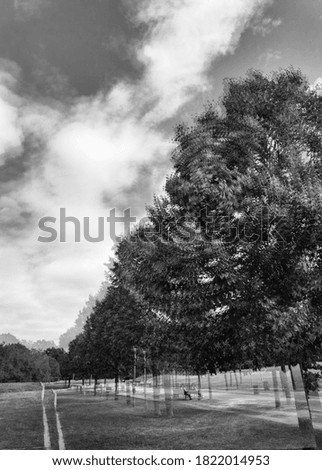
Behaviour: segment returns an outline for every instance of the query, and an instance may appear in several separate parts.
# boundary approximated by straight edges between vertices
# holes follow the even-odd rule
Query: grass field
[[[50,444],[50,449],[58,449],[58,436],[52,387],[58,391],[58,412],[64,438],[66,449],[98,450],[113,449],[160,449],[164,450],[179,449],[209,450],[222,449],[232,450],[245,449],[300,449],[304,446],[299,429],[294,402],[287,402],[281,393],[281,407],[276,410],[273,391],[261,391],[260,395],[255,395],[252,388],[253,380],[247,384],[246,377],[239,389],[233,386],[226,390],[227,380],[221,377],[214,379],[212,397],[203,389],[203,399],[184,400],[181,392],[173,402],[174,408],[173,418],[166,416],[164,403],[162,395],[161,416],[155,416],[152,389],[148,390],[148,399],[146,404],[143,399],[143,389],[138,387],[133,407],[133,400],[128,404],[123,390],[118,400],[114,400],[114,393],[94,396],[90,393],[82,394],[76,388],[64,389],[62,384],[48,384],[42,404],[40,384],[0,384],[0,449],[44,449],[43,403],[48,424]],[[322,426],[317,426],[316,433],[318,448],[322,449]],[[318,410],[314,416],[320,419],[322,412]]]
[[[67,449],[208,449],[302,449],[302,440],[295,414],[292,422],[285,423],[282,415],[278,421],[270,420],[253,409],[245,410],[229,408],[223,409],[217,405],[215,399],[210,403],[180,400],[175,402],[174,416],[170,418],[164,415],[154,416],[151,402],[146,412],[143,400],[135,400],[135,407],[126,405],[125,397],[120,397],[117,402],[112,398],[107,399],[102,397],[85,396],[74,392],[60,393],[59,408]],[[212,403],[214,408],[209,408]]]
[[[262,449],[274,449],[301,448],[301,438],[298,428],[278,423],[268,423],[254,417],[220,411],[212,411],[199,409],[189,402],[182,401],[176,403],[174,418],[169,418],[164,415],[155,417],[152,410],[145,412],[143,402],[136,401],[136,407],[126,406],[125,398],[121,398],[117,401],[97,397],[69,394],[60,397],[59,407],[66,444],[68,449],[245,449],[253,448]]]
[[[43,444],[42,408],[41,405],[41,388],[39,384],[0,384],[0,449],[43,449]]]

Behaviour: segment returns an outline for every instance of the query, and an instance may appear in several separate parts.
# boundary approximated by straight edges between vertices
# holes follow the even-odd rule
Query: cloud
[[[138,81],[120,81],[107,93],[101,90],[95,96],[63,98],[67,83],[59,82],[58,93],[51,93],[54,84],[47,82],[43,96],[30,94],[23,90],[13,65],[2,67],[0,95],[0,115],[5,132],[0,143],[2,170],[8,165],[8,159],[18,157],[26,162],[19,183],[9,181],[0,188],[0,223],[5,224],[7,230],[2,233],[0,257],[13,263],[9,273],[6,262],[0,264],[0,277],[6,280],[7,295],[2,299],[6,321],[6,330],[35,340],[39,335],[34,326],[37,322],[40,331],[51,330],[41,336],[52,339],[69,326],[89,293],[95,291],[103,278],[104,263],[107,259],[112,246],[111,240],[96,244],[83,241],[76,244],[70,239],[65,243],[42,244],[36,241],[40,234],[37,223],[41,216],[57,217],[55,228],[59,228],[59,208],[64,207],[67,214],[79,218],[90,217],[94,236],[98,217],[106,217],[114,206],[121,209],[131,206],[137,217],[143,216],[147,196],[160,191],[172,146],[166,124],[167,120],[176,118],[189,101],[211,87],[208,72],[212,62],[223,55],[233,53],[243,30],[248,26],[253,16],[271,1],[253,0],[184,0],[180,1],[128,0],[125,3],[131,13],[131,20],[147,31],[143,40],[133,45],[133,52],[144,67],[142,75]],[[22,334],[17,325],[17,318],[26,318],[26,325],[33,325],[34,330]],[[16,7],[35,9],[37,2],[20,2]],[[38,74],[42,77],[50,67],[44,63]],[[10,328],[10,311],[14,327]],[[70,223],[69,236],[74,232]]]
[[[318,88],[318,89],[322,88],[322,77],[319,77],[314,81],[313,86],[314,88]]]
[[[18,19],[22,20],[26,20],[32,17],[39,17],[41,14],[41,10],[49,5],[50,0],[14,0],[14,7],[16,11]]]
[[[157,102],[152,111],[147,115],[147,119],[160,120],[171,117],[186,102],[195,94],[204,91],[210,86],[205,73],[212,61],[221,56],[233,52],[239,40],[241,34],[252,16],[268,2],[261,2],[254,0],[236,0],[229,2],[222,0],[196,0],[177,2],[170,0],[161,3],[157,0],[148,0],[141,2],[135,2],[139,7],[136,13],[135,20],[148,26],[146,42],[137,49],[138,58],[147,66],[144,80],[152,96]]]
[[[281,56],[281,51],[277,50],[272,50],[274,49],[269,48],[259,56],[258,60],[264,67],[271,66],[271,63],[274,62],[278,61],[281,59],[282,55]]]
[[[253,22],[251,25],[251,28],[254,34],[260,34],[264,37],[272,33],[272,31],[278,27],[282,24],[282,19],[280,18],[275,19],[268,17],[263,18],[257,17]]]
[[[23,137],[23,133],[18,123],[19,107],[22,100],[14,94],[13,90],[16,84],[16,78],[7,68],[7,63],[3,63],[3,69],[0,69],[0,125],[1,129],[0,138],[0,167],[6,159],[16,155],[22,151]]]

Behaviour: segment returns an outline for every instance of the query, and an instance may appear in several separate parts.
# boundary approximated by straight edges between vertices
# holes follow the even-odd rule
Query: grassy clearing
[[[1,383],[0,386],[0,398],[2,394],[10,393],[15,392],[13,393],[24,392],[33,391],[37,391],[41,390],[40,383],[36,383],[32,382],[34,383]]]
[[[43,443],[42,408],[41,405],[41,388],[39,384],[35,383],[30,383],[22,384],[0,384],[0,449],[43,449]]]
[[[163,415],[159,417],[154,416],[151,402],[146,412],[142,400],[136,400],[136,407],[127,406],[124,397],[115,402],[112,397],[107,399],[102,397],[84,396],[71,391],[59,393],[59,410],[67,449],[161,449],[166,450],[177,449],[302,449],[302,442],[300,432],[297,426],[278,422],[269,421],[255,415],[249,416],[239,410],[234,411],[199,409],[195,403],[178,400],[175,404],[175,411],[173,419]]]
[[[152,398],[152,390],[148,391],[149,398],[147,410],[138,389],[134,406],[127,404],[124,395],[115,402],[113,394],[95,397],[91,394],[82,395],[74,389],[58,391],[58,408],[67,449],[163,449],[225,449],[230,450],[245,449],[302,449],[302,438],[298,427],[294,405],[287,405],[283,398],[281,410],[274,409],[274,399],[271,392],[262,392],[258,396],[246,390],[214,390],[213,399],[209,400],[205,392],[202,400],[184,401],[181,395],[174,402],[174,417],[168,418],[165,414],[165,408],[162,402],[162,416],[155,416]],[[40,383],[24,384],[0,384],[0,449],[42,449],[44,444],[43,439],[43,421]],[[58,449],[58,441],[52,384],[48,384],[45,394],[45,403],[52,449]],[[322,432],[316,431],[318,448],[322,449]],[[320,408],[315,414],[320,419]],[[62,384],[55,384],[59,389]]]
[[[68,387],[68,383],[65,383],[65,381],[57,381],[55,382],[49,382],[45,384],[45,388],[49,390],[53,390],[52,389],[56,390],[67,389]]]

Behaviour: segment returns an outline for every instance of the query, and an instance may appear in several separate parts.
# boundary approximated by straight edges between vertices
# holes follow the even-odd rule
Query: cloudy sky
[[[56,217],[56,222],[48,225],[58,230],[60,209],[65,208],[67,216],[77,217],[83,226],[83,217],[89,217],[92,237],[98,232],[98,217],[107,217],[111,209],[116,208],[117,214],[130,207],[133,215],[139,218],[155,192],[160,194],[165,176],[170,170],[171,138],[175,124],[190,117],[211,99],[217,100],[223,89],[222,81],[226,77],[242,76],[251,67],[267,72],[291,65],[302,70],[313,83],[322,76],[321,50],[322,36],[322,0],[158,0],[0,0],[0,298],[0,333],[8,332],[25,339],[57,339],[74,321],[89,294],[97,291],[104,276],[104,265],[111,254],[112,242],[109,237],[107,222],[104,242],[88,243],[82,235],[80,243],[74,243],[72,225],[68,223],[67,242],[39,242],[40,230],[38,224],[41,217]]]

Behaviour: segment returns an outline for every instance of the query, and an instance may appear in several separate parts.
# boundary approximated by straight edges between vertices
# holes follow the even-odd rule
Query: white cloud
[[[1,131],[0,136],[0,165],[4,163],[5,159],[18,154],[22,149],[23,133],[18,123],[19,109],[21,102],[20,98],[13,93],[12,90],[16,85],[16,81],[15,77],[5,70],[0,70],[0,127]]]
[[[3,235],[2,249],[6,260],[12,260],[12,270],[9,274],[7,264],[0,264],[0,278],[6,280],[7,295],[3,301],[7,330],[32,339],[40,338],[34,325],[38,324],[43,337],[52,338],[72,324],[77,311],[86,297],[103,279],[103,263],[107,260],[112,244],[110,240],[100,244],[80,243],[60,243],[42,244],[36,241],[39,234],[37,220],[44,215],[58,217],[60,207],[65,207],[68,214],[79,218],[90,217],[95,222],[99,216],[106,216],[116,203],[122,208],[141,199],[136,215],[141,216],[147,201],[137,194],[151,186],[158,193],[160,183],[159,162],[168,160],[170,148],[170,136],[163,130],[162,121],[175,117],[180,109],[199,93],[211,86],[206,75],[212,61],[221,56],[233,52],[243,31],[253,16],[271,1],[247,0],[166,0],[162,2],[155,0],[131,1],[132,20],[148,26],[148,32],[142,43],[136,45],[135,52],[145,68],[141,80],[132,83],[120,82],[107,95],[101,92],[92,97],[73,98],[70,102],[22,96],[14,72],[2,74],[0,110],[6,132],[0,143],[3,152],[2,165],[10,152],[21,153],[25,141],[32,150],[28,167],[20,186],[8,183],[6,192],[1,199],[0,221],[5,222],[13,242]],[[143,163],[151,169],[150,180],[140,187],[136,184]],[[33,329],[22,335],[17,325],[17,318],[25,318],[27,327],[33,325]],[[11,328],[8,314],[14,315]],[[30,214],[27,223],[23,214]],[[50,330],[46,334],[46,324]]]
[[[148,0],[143,3],[139,1],[140,8],[137,13],[137,21],[151,25],[147,41],[138,51],[139,58],[146,66],[145,81],[152,97],[157,99],[157,103],[147,118],[157,121],[171,116],[195,94],[208,88],[209,84],[205,73],[213,60],[221,56],[234,51],[242,32],[255,12],[269,2],[262,2],[254,0],[236,0],[228,2],[224,0],[186,0],[179,3],[172,0],[165,1],[161,3],[157,0]]]
[[[272,62],[275,62],[280,60],[282,56],[281,53],[282,52],[278,50],[274,50],[269,48],[264,52],[261,54],[260,55],[258,59],[261,64],[266,67],[271,65]]]
[[[254,34],[260,34],[264,37],[269,34],[271,34],[273,30],[280,26],[282,24],[282,20],[283,19],[279,18],[274,19],[269,17],[261,18],[262,17],[257,17],[251,25],[251,28]]]
[[[14,0],[14,7],[18,15],[19,19],[27,19],[34,16],[39,16],[41,12],[42,8],[47,7],[50,1],[51,0]]]
[[[322,94],[322,77],[318,77],[314,82],[312,86],[319,94]]]

